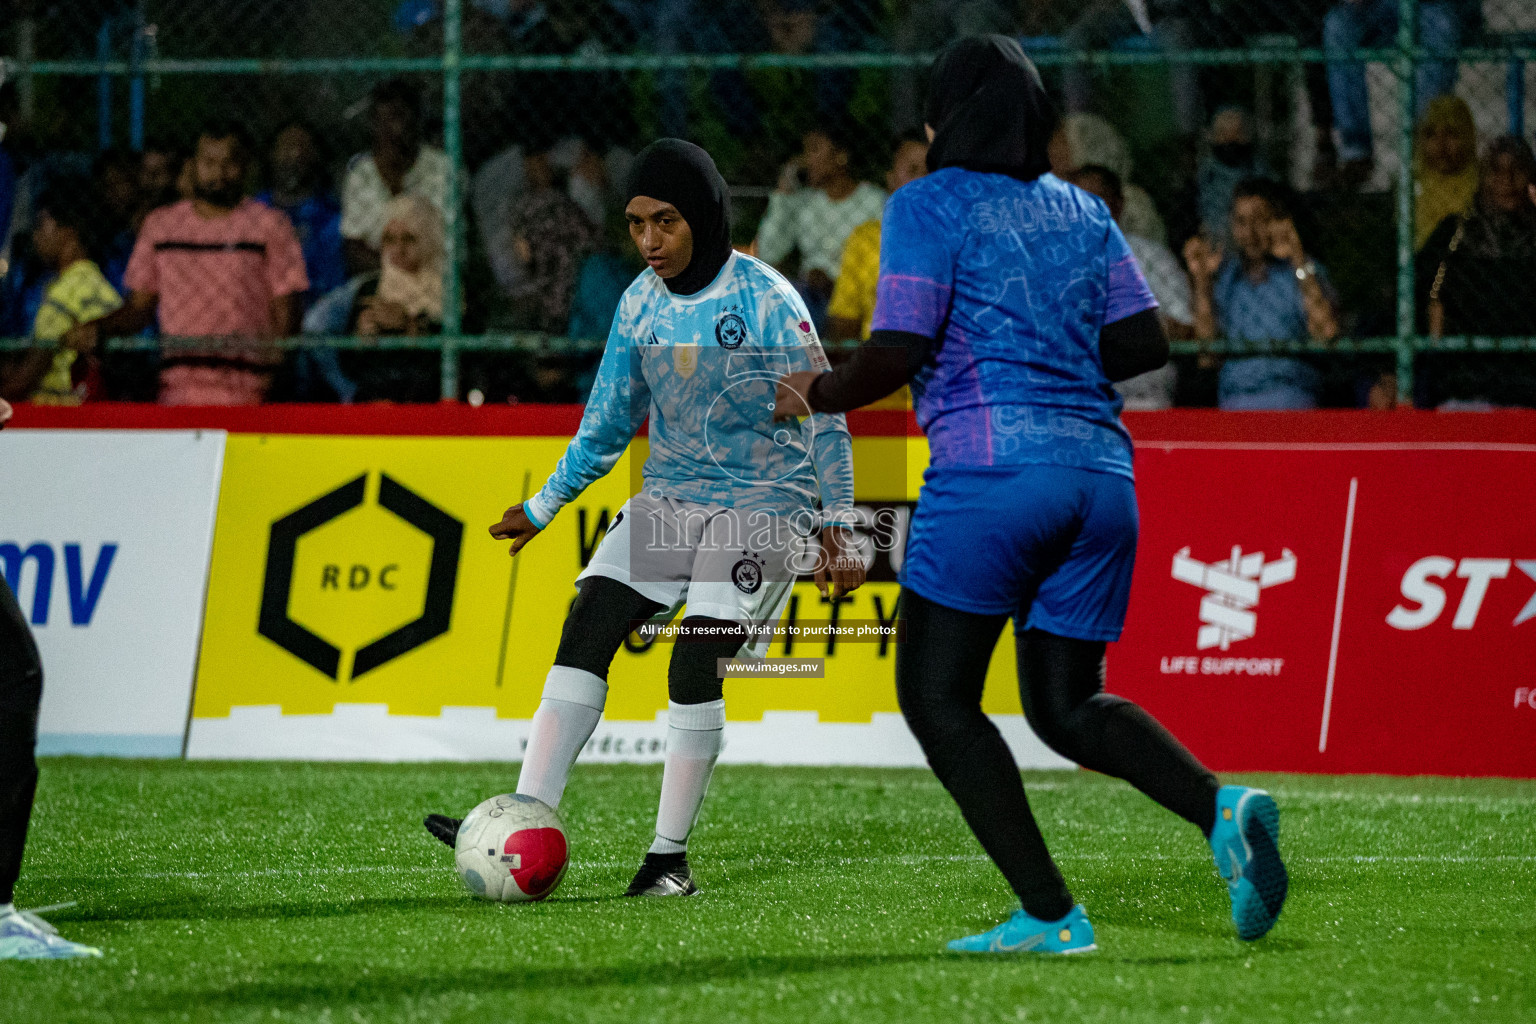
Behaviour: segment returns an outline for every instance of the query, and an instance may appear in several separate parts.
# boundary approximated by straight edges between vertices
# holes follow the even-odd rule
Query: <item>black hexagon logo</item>
[[[423,613],[418,618],[358,649],[353,659],[352,680],[449,631],[464,524],[388,476],[381,474],[377,504],[430,537],[433,541]],[[257,631],[334,681],[339,676],[340,649],[292,619],[288,611],[298,541],[302,536],[364,503],[367,478],[366,473],[275,521],[271,527]]]

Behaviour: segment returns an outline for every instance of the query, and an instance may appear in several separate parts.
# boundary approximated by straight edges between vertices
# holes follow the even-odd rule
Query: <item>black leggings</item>
[[[565,622],[554,664],[581,669],[606,679],[612,659],[637,622],[646,621],[664,608],[623,583],[599,575],[578,582],[578,595]],[[674,646],[669,666],[668,683],[670,701],[680,704],[700,704],[722,699],[724,687],[717,671],[717,659],[735,657],[746,638],[744,627],[737,626],[727,640],[679,640]],[[728,631],[733,624],[704,617],[688,616],[685,621],[697,625],[716,623]]]
[[[1071,909],[1073,900],[1032,815],[1017,766],[1001,735],[980,708],[987,665],[1007,616],[974,614],[950,609],[905,590],[900,595],[906,633],[897,653],[897,691],[901,709],[936,775],[956,801],[967,822],[1030,914],[1045,921],[1057,920]],[[1032,629],[1016,636],[1021,699],[1027,719],[1038,736],[1054,751],[1086,768],[1126,780],[1155,801],[1209,833],[1214,821],[1217,780],[1168,732],[1135,703],[1102,692],[1105,643],[1075,640]]]
[[[42,668],[38,651],[19,606],[4,579],[0,577],[0,904],[11,903],[19,874],[38,777],[35,755],[37,722],[42,689]]]

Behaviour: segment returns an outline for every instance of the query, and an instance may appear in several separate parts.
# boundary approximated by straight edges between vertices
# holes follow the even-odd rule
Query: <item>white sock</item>
[[[6,903],[4,904],[0,904],[0,918],[15,912],[15,908],[14,903]]]
[[[555,664],[548,674],[541,702],[533,717],[530,736],[515,792],[535,797],[552,807],[558,807],[573,763],[600,720],[608,688],[603,679],[587,671]]]
[[[649,850],[653,853],[683,853],[702,805],[722,743],[725,720],[724,700],[718,700],[701,704],[685,705],[669,702],[669,724],[666,759],[656,826],[656,838]]]

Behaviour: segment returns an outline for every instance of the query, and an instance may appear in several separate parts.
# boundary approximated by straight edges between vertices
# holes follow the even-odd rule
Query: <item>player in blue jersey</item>
[[[572,763],[594,730],[606,702],[608,667],[624,639],[641,621],[673,617],[685,603],[684,631],[670,660],[668,741],[655,839],[627,895],[687,895],[697,892],[685,848],[721,748],[725,711],[717,659],[765,651],[768,639],[748,627],[778,622],[798,574],[812,572],[822,593],[836,599],[863,583],[863,564],[843,539],[853,502],[852,447],[842,414],[816,414],[795,428],[773,420],[775,382],[781,374],[828,367],[803,301],[773,268],[730,247],[728,188],[705,150],[669,138],[640,152],[629,178],[626,214],[634,242],[649,264],[623,295],[578,432],[542,490],[506,512],[491,534],[510,541],[513,556],[589,485],[611,470],[648,415],[649,452],[638,492],[621,508],[583,573],[532,727],[516,791],[558,807]],[[460,822],[434,814],[427,829],[451,845]]]
[[[877,302],[871,339],[834,372],[789,375],[778,390],[777,414],[784,417],[856,408],[911,380],[931,459],[906,546],[901,600],[906,628],[896,667],[899,704],[933,769],[1019,898],[1022,908],[1001,926],[950,943],[956,951],[1071,953],[1096,949],[1091,924],[1062,879],[1033,820],[1015,760],[979,704],[988,663],[1005,621],[1013,617],[1022,705],[1033,729],[1050,748],[1086,767],[1121,778],[1203,830],[1228,885],[1239,936],[1256,939],[1274,925],[1287,889],[1274,801],[1260,790],[1223,785],[1143,709],[1102,691],[1105,645],[1120,635],[1127,606],[1138,527],[1130,442],[1111,383],[1161,366],[1169,355],[1152,296],[1104,202],[1050,175],[1046,152],[1056,119],[1036,71],[1015,40],[991,35],[956,42],[937,61],[927,107],[930,174],[897,190],[885,206]]]

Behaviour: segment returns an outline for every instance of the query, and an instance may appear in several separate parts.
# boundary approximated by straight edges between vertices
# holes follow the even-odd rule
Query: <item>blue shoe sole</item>
[[[1241,816],[1239,824],[1243,838],[1250,851],[1250,858],[1243,878],[1232,890],[1232,915],[1240,938],[1249,941],[1262,937],[1274,926],[1282,909],[1288,890],[1288,875],[1278,850],[1279,810],[1271,796],[1262,793],[1249,796],[1240,804]]]
[[[947,945],[947,949],[952,952],[969,955],[1015,956],[1065,956],[1098,951],[1097,943],[1081,947],[1066,949],[1037,948],[1026,950],[1009,950],[973,949],[957,946],[952,943]]]
[[[1097,947],[1091,925],[1081,905],[1075,905],[1067,916],[1055,922],[1047,922],[1031,917],[1021,908],[1009,920],[986,932],[961,938],[948,943],[947,948],[952,952],[972,954],[1015,955],[1068,955],[1095,951]]]

